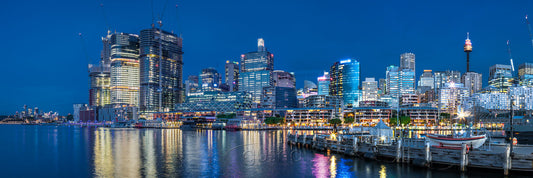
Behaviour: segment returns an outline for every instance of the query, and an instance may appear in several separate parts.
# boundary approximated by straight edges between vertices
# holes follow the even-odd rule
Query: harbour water
[[[170,177],[502,177],[501,171],[472,170],[462,174],[455,169],[445,167],[423,168],[399,164],[367,160],[324,152],[319,152],[286,144],[288,131],[250,131],[228,132],[221,130],[207,130],[185,131],[177,129],[139,129],[51,126],[23,125],[0,125],[0,138],[1,148],[0,166],[2,177],[153,177],[157,176]],[[516,177],[526,177],[526,175],[512,175]]]

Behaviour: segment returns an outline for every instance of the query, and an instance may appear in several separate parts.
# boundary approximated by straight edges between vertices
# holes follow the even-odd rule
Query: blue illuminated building
[[[360,65],[358,61],[354,59],[346,59],[335,63],[331,66],[329,75],[331,79],[330,84],[329,91],[330,95],[335,96],[340,96],[343,101],[345,106],[350,107],[354,107],[358,106],[358,102],[360,97],[360,93],[361,93],[359,88],[360,84]]]

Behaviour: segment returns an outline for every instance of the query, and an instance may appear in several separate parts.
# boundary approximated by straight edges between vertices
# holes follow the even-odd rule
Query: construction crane
[[[105,30],[110,31],[110,26],[108,22],[107,16],[105,11],[103,2],[103,0],[101,4],[100,2],[100,7],[101,9],[104,22],[107,29]]]
[[[529,36],[533,47],[533,37],[532,33],[531,26],[528,20],[528,16],[526,13],[525,19],[528,27],[528,30]]]
[[[85,57],[86,59],[87,65],[88,63],[87,69],[89,73],[91,71],[89,71],[91,66],[90,61],[89,55],[88,55],[86,47],[84,43],[84,39],[83,38],[82,33],[78,33],[78,34],[80,41],[81,46]]]
[[[515,70],[514,69],[514,65],[512,55],[511,53],[510,42],[511,41],[507,40],[507,47],[508,53],[510,60],[511,67],[512,71],[513,74]]]

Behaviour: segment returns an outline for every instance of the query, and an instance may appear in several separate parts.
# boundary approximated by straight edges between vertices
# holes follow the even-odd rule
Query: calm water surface
[[[1,151],[0,163],[1,177],[314,177],[458,177],[499,177],[503,175],[500,171],[493,172],[481,171],[472,171],[462,175],[454,169],[438,168],[428,169],[375,161],[367,161],[347,156],[315,151],[286,144],[287,131],[248,131],[234,132],[203,130],[193,131],[182,131],[178,129],[124,129],[102,128],[87,128],[60,126],[0,125],[0,135]]]

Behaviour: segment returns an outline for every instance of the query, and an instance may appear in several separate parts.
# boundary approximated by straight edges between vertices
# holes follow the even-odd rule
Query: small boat
[[[181,126],[180,127],[181,130],[187,131],[192,130],[196,130],[197,126],[196,127],[196,122],[191,120],[187,120],[183,121]]]
[[[235,125],[228,125],[224,127],[224,130],[229,131],[238,131],[242,129],[238,126],[236,125]]]
[[[458,137],[447,135],[426,134],[426,138],[429,139],[431,145],[435,147],[448,148],[460,148],[463,143],[467,145],[470,148],[478,148],[482,146],[483,145],[487,138],[485,134],[481,135],[471,136],[462,136]]]

